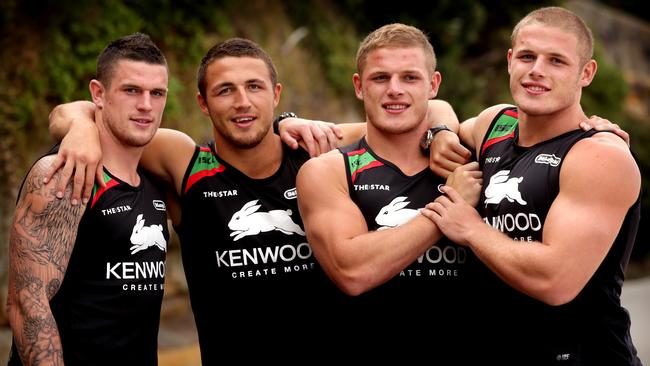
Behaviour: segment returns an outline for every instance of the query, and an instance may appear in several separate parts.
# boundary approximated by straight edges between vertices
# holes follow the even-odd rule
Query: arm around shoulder
[[[151,141],[146,145],[139,164],[147,171],[175,188],[176,192],[180,194],[182,180],[196,148],[196,144],[193,139],[183,132],[171,129],[159,128]]]

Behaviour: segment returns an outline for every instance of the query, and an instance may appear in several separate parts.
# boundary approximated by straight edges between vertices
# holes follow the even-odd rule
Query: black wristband
[[[276,135],[280,135],[279,126],[280,121],[286,118],[293,117],[297,117],[296,113],[290,112],[283,112],[274,120],[273,125],[273,130]]]
[[[454,131],[447,126],[443,124],[427,129],[420,142],[420,146],[424,153],[428,153],[429,149],[434,137],[438,132],[443,131],[449,131],[453,133]]]

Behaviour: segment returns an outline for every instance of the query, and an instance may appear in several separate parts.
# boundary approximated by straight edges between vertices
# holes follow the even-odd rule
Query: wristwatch
[[[292,112],[283,112],[274,120],[273,125],[273,130],[275,134],[279,135],[279,122],[282,120],[286,118],[295,117],[293,118],[298,117],[296,113]]]
[[[427,129],[424,134],[420,142],[420,147],[424,150],[422,151],[428,152],[430,146],[433,140],[435,135],[439,132],[444,130],[453,132],[449,127],[443,124]]]

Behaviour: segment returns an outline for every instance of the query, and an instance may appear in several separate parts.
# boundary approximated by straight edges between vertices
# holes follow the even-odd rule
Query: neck
[[[271,129],[258,145],[250,148],[243,148],[232,144],[224,137],[220,135],[214,129],[215,144],[218,154],[222,158],[235,168],[251,178],[258,179],[266,178],[274,174],[279,168],[282,160],[283,152],[282,143],[279,136],[275,135]]]
[[[530,115],[519,109],[519,145],[524,146],[531,146],[536,144],[553,138],[567,132],[574,130],[579,129],[579,123],[588,120],[579,103],[572,106],[555,112],[550,114],[540,115]]]
[[[138,186],[140,183],[140,178],[137,172],[139,161],[143,151],[143,147],[137,147],[127,146],[122,143],[113,135],[108,131],[99,119],[98,122],[99,135],[102,153],[102,164],[115,176],[121,180],[133,186]]]
[[[368,144],[376,154],[396,165],[404,174],[409,175],[417,174],[428,166],[428,157],[423,154],[419,145],[420,140],[427,127],[424,123],[419,127],[407,132],[395,134],[379,130],[372,125],[372,123],[367,123],[367,135],[366,137]]]

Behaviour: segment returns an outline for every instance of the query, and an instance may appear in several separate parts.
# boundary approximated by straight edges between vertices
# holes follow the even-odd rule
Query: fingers
[[[630,137],[628,133],[621,129],[617,129],[613,131],[616,135],[620,137],[627,143],[628,147],[630,146]]]
[[[304,148],[306,148],[307,152],[309,153],[310,157],[313,157],[318,156],[318,153],[316,145],[317,145],[312,134],[310,133],[302,133],[302,144]],[[309,127],[306,128],[309,129]]]
[[[342,139],[343,137],[343,133],[341,129],[338,125],[334,123],[330,123],[329,125],[330,129],[338,139]],[[336,148],[336,145],[335,146]]]
[[[332,123],[325,123],[326,127],[324,132],[326,136],[328,143],[328,149],[320,152],[323,153],[332,150],[336,148],[338,143],[338,140],[342,138],[342,133],[340,128],[336,124]]]
[[[429,167],[433,173],[441,177],[446,179],[448,177],[452,174],[454,170],[462,165],[456,162],[449,160],[443,160],[434,162],[430,159]]]
[[[458,162],[467,163],[471,157],[471,151],[461,144],[455,144],[453,145],[452,146],[452,150],[458,157]]]
[[[103,164],[101,160],[100,160],[95,170],[95,176],[97,183],[101,186],[99,187],[105,188],[106,185],[105,184],[103,174]]]
[[[63,198],[66,187],[72,176],[74,171],[74,167],[75,163],[69,158],[65,163],[65,165],[61,171],[60,175],[61,179],[57,182],[56,189],[56,198]]]
[[[315,153],[319,154],[314,156],[320,155],[320,154],[331,150],[329,140],[328,142],[328,137],[325,131],[321,129],[319,125],[313,124],[309,126],[315,141],[315,145],[317,145],[318,151]],[[326,129],[329,130],[329,128]],[[333,133],[332,136],[333,138]]]
[[[82,203],[85,205],[88,201],[89,200],[94,183],[94,178],[96,173],[96,169],[91,169],[89,165],[85,170],[84,184],[83,189]],[[76,182],[75,180],[75,184],[76,186]]]
[[[73,189],[71,199],[71,205],[77,205],[81,198],[81,192],[85,187],[84,183],[86,179],[86,172],[87,170],[85,164],[81,163],[77,163],[75,170],[74,168]],[[92,179],[92,172],[91,177]]]
[[[43,179],[43,183],[46,184],[50,181],[55,173],[64,165],[65,159],[60,152],[56,157],[54,161],[51,165],[49,169],[47,170]]]
[[[457,191],[451,187],[447,185],[445,185],[439,188],[447,197],[443,196],[437,198],[436,201],[444,205],[448,202],[453,203],[464,201]]]
[[[291,133],[290,133],[285,130],[280,132],[280,136],[283,142],[292,149],[294,150],[298,148],[299,144],[296,138],[293,137]]]

